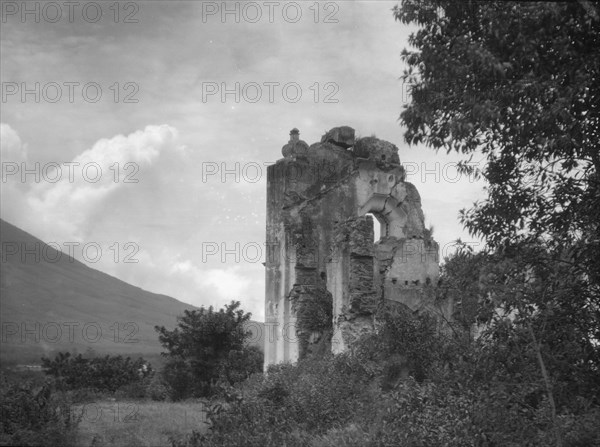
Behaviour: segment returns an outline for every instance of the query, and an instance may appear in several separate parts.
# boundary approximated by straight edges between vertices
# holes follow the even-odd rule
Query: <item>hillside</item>
[[[5,221],[0,220],[0,236],[2,253],[0,275],[0,301],[2,330],[0,348],[0,361],[11,363],[24,363],[38,361],[40,356],[66,350],[83,353],[92,348],[97,354],[152,355],[162,351],[153,326],[160,325],[173,328],[176,324],[176,317],[186,310],[194,307],[168,296],[149,292],[94,269],[54,249],[40,240]],[[34,254],[21,256],[25,249],[30,253],[41,253],[38,260]]]

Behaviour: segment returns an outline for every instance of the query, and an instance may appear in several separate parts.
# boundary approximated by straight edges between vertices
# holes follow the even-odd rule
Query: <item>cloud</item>
[[[178,292],[177,296],[185,299],[185,301],[197,306],[212,306],[219,308],[233,300],[242,302],[243,308],[247,311],[253,311],[254,318],[263,319],[263,314],[262,310],[264,290],[264,283],[257,279],[256,271],[263,266],[241,264],[230,266],[225,266],[221,268],[209,268],[205,265],[200,266],[200,260],[186,259],[172,261],[166,275],[168,280],[163,282],[169,285],[169,293]],[[157,283],[158,288],[162,287]]]
[[[214,219],[233,216],[233,210],[222,209],[223,216],[206,213],[205,206],[221,197],[200,181],[193,157],[180,142],[178,129],[168,125],[150,125],[129,134],[100,139],[66,163],[42,163],[27,159],[26,146],[16,131],[9,124],[2,124],[2,159],[16,163],[20,169],[36,170],[39,174],[28,174],[23,182],[20,172],[8,178],[2,189],[2,217],[45,241],[63,246],[75,242],[100,245],[103,256],[92,263],[78,247],[71,253],[92,267],[149,290],[173,296],[197,306],[212,305],[219,308],[232,300],[242,300],[246,310],[262,308],[263,281],[254,271],[262,265],[242,265],[228,266],[217,262],[211,265],[202,262],[201,253],[195,246],[205,239]],[[123,263],[124,256],[131,254],[135,263]],[[223,184],[216,185],[223,192]],[[136,250],[128,248],[132,242]],[[95,249],[87,254],[95,256]]]
[[[251,282],[249,278],[242,276],[240,266],[234,266],[223,269],[211,269],[206,271],[202,280],[205,284],[215,287],[220,296],[225,297],[231,297],[231,299],[240,299],[245,295]]]
[[[99,210],[106,210],[112,196],[116,193],[138,183],[140,171],[157,163],[164,152],[170,156],[183,154],[177,143],[178,131],[169,125],[149,125],[126,136],[122,135],[102,139],[67,163],[48,162],[44,164],[27,159],[26,147],[15,130],[7,124],[2,124],[2,160],[16,162],[19,171],[15,175],[3,176],[3,204],[9,204],[9,212],[3,208],[2,217],[21,224],[27,230],[41,237],[61,236],[70,240],[77,237],[81,240],[91,218],[97,218]],[[25,170],[30,173],[22,175]]]
[[[138,173],[143,169],[150,166],[157,161],[162,153],[175,151],[173,147],[177,139],[177,130],[167,125],[149,126],[125,136],[121,135],[99,140],[93,146],[76,157],[68,164],[62,164],[53,171],[47,173],[48,178],[59,178],[57,182],[43,181],[32,184],[28,199],[29,206],[35,215],[43,216],[48,221],[56,225],[61,225],[68,229],[67,234],[82,237],[84,229],[92,216],[96,216],[98,210],[104,209],[112,195],[139,182]]]
[[[2,165],[2,174],[0,192],[0,199],[2,206],[0,207],[1,217],[13,223],[20,223],[20,216],[29,216],[28,211],[25,205],[26,199],[26,186],[19,182],[20,175],[19,171],[23,165],[27,160],[27,147],[22,141],[17,132],[9,125],[5,123],[0,123],[0,158]]]
[[[19,163],[27,161],[27,148],[22,142],[17,132],[9,125],[5,123],[0,123],[0,155],[2,163],[11,162],[15,162]],[[4,175],[4,168],[3,173]]]

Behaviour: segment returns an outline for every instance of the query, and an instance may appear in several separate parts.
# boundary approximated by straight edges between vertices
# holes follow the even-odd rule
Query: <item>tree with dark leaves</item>
[[[407,65],[403,77],[413,98],[400,115],[407,142],[465,155],[459,169],[482,176],[487,183],[487,198],[460,214],[461,221],[472,234],[483,238],[488,244],[478,266],[478,318],[488,322],[488,340],[494,347],[503,380],[535,380],[528,366],[533,361],[549,402],[556,430],[555,445],[562,445],[560,413],[578,411],[576,401],[585,398],[589,404],[598,406],[600,363],[600,3],[585,1],[567,3],[406,1],[393,9],[396,20],[419,27],[408,40],[412,48],[401,53]],[[472,160],[483,160],[482,167]]]
[[[168,358],[163,375],[173,389],[174,398],[178,399],[193,396],[202,396],[210,394],[214,383],[219,377],[224,365],[231,361],[233,352],[245,352],[245,341],[251,334],[244,325],[250,320],[251,314],[240,309],[240,302],[233,301],[217,312],[212,306],[208,308],[202,307],[198,310],[186,310],[182,316],[178,317],[178,327],[172,330],[157,326],[155,328],[159,335],[159,341],[168,352],[162,354]],[[238,376],[231,370],[229,378]]]

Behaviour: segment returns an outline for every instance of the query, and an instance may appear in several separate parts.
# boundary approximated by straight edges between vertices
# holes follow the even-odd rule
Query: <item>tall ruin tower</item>
[[[342,352],[361,334],[373,329],[373,313],[378,304],[386,300],[398,301],[413,310],[430,310],[440,312],[439,303],[435,303],[430,292],[438,277],[438,245],[425,228],[420,196],[413,185],[405,181],[405,172],[400,163],[397,146],[370,136],[356,140],[354,129],[344,126],[329,130],[321,141],[310,146],[300,139],[298,128],[290,131],[290,140],[282,149],[283,158],[268,167],[267,190],[266,265],[266,286],[265,309],[267,335],[265,339],[265,368],[270,364],[296,361],[312,351],[331,350],[335,353]],[[374,241],[374,216],[380,227],[380,240]],[[440,310],[448,314],[448,308]]]

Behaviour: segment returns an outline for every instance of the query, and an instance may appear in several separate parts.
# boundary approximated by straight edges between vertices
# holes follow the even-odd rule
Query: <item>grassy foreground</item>
[[[124,446],[131,447],[150,447],[171,445],[169,438],[173,437],[177,439],[184,435],[189,434],[193,431],[203,431],[207,428],[204,405],[196,401],[181,402],[125,401],[102,400],[98,402],[76,405],[73,410],[75,415],[82,415],[75,444],[84,447]]]

